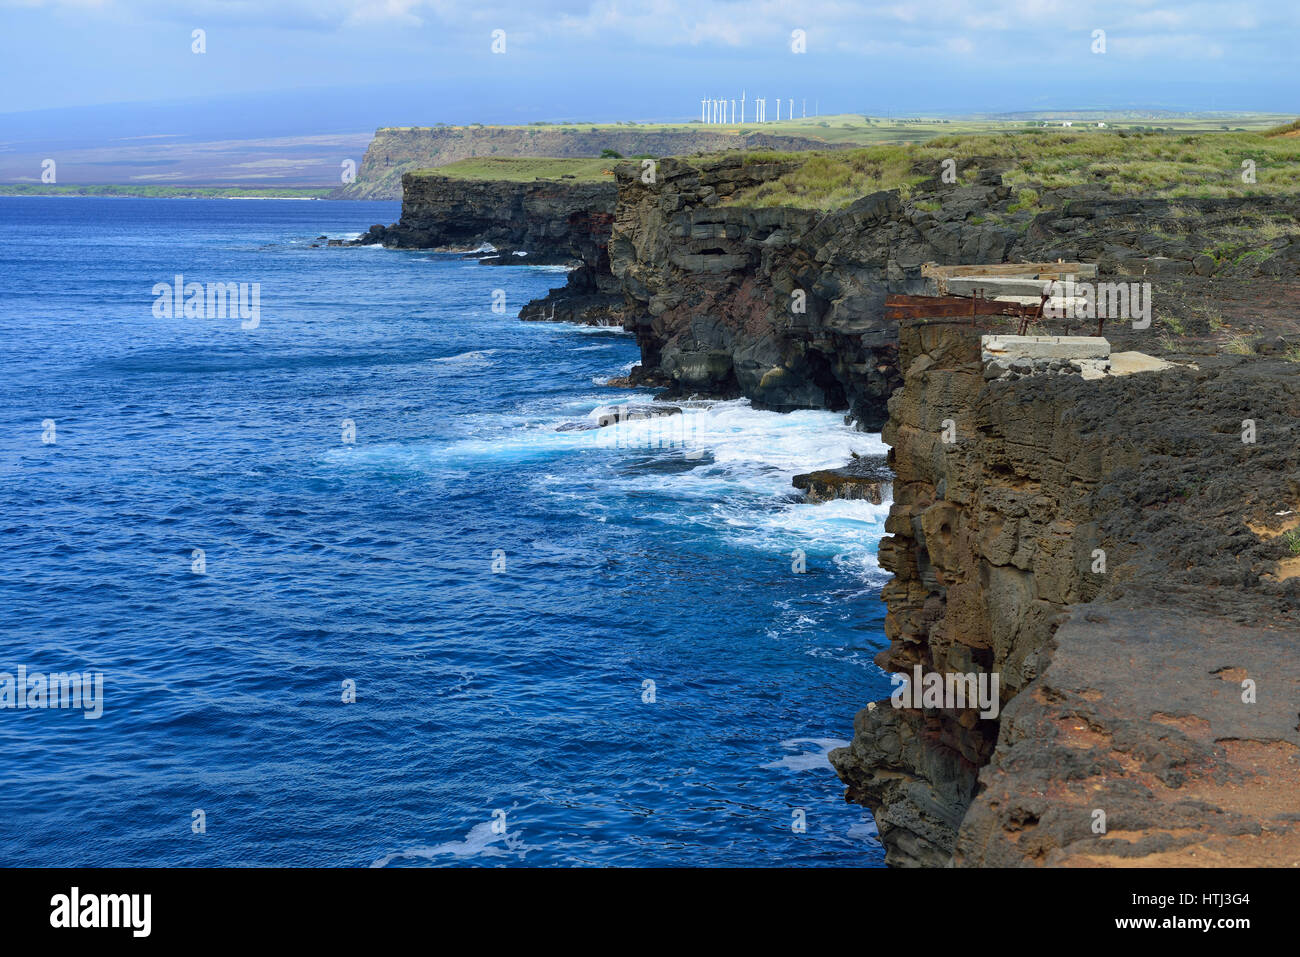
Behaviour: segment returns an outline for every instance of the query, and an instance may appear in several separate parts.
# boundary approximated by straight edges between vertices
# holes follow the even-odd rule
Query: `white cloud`
[[[0,6],[99,15],[122,21],[137,20],[322,30],[437,27],[455,33],[500,27],[512,35],[589,37],[596,41],[642,47],[787,48],[791,29],[807,30],[809,56],[825,50],[912,49],[920,53],[936,49],[1022,51],[1030,55],[1074,32],[1104,28],[1115,49],[1149,52],[1166,48],[1231,51],[1230,36],[1255,31],[1275,37],[1300,27],[1300,6],[1289,0],[1197,0],[1176,6],[1165,0],[931,0],[922,5],[894,0],[569,0],[543,4],[532,0],[502,0],[488,5],[475,0],[197,0],[180,7],[171,0],[0,0]],[[966,42],[949,41],[955,32]]]

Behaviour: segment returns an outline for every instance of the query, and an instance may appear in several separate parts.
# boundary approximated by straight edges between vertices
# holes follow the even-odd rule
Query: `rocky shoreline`
[[[852,744],[831,754],[850,799],[872,808],[891,865],[1291,864],[1300,859],[1300,675],[1293,652],[1300,626],[1300,487],[1300,365],[1282,358],[1299,343],[1289,305],[1300,302],[1300,235],[1275,235],[1250,257],[1206,254],[1261,212],[1297,219],[1288,201],[1128,199],[1077,187],[1047,195],[1038,211],[1018,209],[996,170],[979,170],[970,186],[920,185],[909,198],[881,191],[834,212],[734,204],[735,196],[787,173],[783,158],[729,155],[661,160],[652,184],[632,165],[617,166],[617,187],[598,190],[578,184],[467,183],[412,176],[399,225],[373,228],[365,241],[395,244],[488,241],[501,250],[572,264],[566,286],[525,307],[520,317],[620,325],[637,337],[642,359],[624,384],[662,388],[662,397],[748,397],[759,409],[836,409],[865,430],[883,430],[892,477],[875,463],[798,477],[811,502],[845,496],[883,502],[890,477],[893,499],[879,560],[895,577],[884,589],[889,646],[876,660],[888,672],[999,677],[996,716],[966,707],[904,708],[873,701],[858,714]],[[1112,325],[1103,351],[1016,361],[983,336],[1013,331],[990,320],[888,319],[885,296],[936,292],[931,265],[1028,261],[1095,262],[1101,277],[1149,281],[1155,290],[1155,326]],[[1214,340],[1216,323],[1258,316],[1270,301],[1284,304],[1272,332],[1230,355]],[[1167,341],[1181,327],[1183,354]]]

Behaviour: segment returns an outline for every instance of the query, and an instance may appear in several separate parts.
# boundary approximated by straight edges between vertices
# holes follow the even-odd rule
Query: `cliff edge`
[[[1300,523],[1300,379],[1292,362],[1244,356],[1202,357],[1158,371],[1086,379],[1074,374],[1032,374],[1009,381],[994,379],[980,347],[981,329],[951,319],[905,321],[898,337],[905,386],[892,398],[885,434],[897,479],[879,561],[896,576],[885,588],[887,648],[876,661],[890,672],[998,675],[1001,714],[991,719],[970,708],[911,708],[875,701],[857,715],[852,744],[830,755],[851,799],[871,807],[892,865],[1292,864],[1300,858],[1300,668],[1295,654],[1300,635],[1300,567],[1291,533]]]

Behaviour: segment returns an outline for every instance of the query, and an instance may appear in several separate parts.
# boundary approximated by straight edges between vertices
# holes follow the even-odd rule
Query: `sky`
[[[135,163],[123,146],[165,137],[176,143],[360,134],[381,126],[550,121],[682,121],[699,118],[703,96],[793,99],[810,112],[904,116],[1081,109],[1300,112],[1300,73],[1295,67],[1300,28],[1300,1],[1038,0],[864,0],[491,0],[0,0],[0,179],[30,179],[33,158],[79,147],[118,150],[107,156],[79,155],[86,162]]]
[[[335,111],[349,124],[367,92],[387,90],[395,110],[371,103],[376,121],[363,123],[516,122],[547,119],[668,120],[698,118],[700,98],[709,94],[807,98],[826,112],[890,114],[1145,106],[1190,110],[1295,111],[1300,88],[1295,67],[1300,5],[1293,0],[1266,2],[1078,2],[1074,0],[897,0],[881,3],[840,0],[651,0],[639,3],[610,0],[494,0],[490,3],[426,0],[0,0],[0,112],[178,100],[267,99],[267,111],[313,103],[304,119],[317,128]],[[206,53],[193,53],[193,30],[205,30]],[[790,49],[794,30],[805,32],[806,53]],[[504,31],[504,53],[492,53],[493,31]],[[1105,53],[1093,53],[1095,30],[1105,30]],[[267,119],[255,107],[250,122]]]

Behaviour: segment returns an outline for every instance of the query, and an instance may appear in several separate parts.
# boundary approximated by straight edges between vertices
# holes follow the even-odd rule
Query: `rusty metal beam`
[[[885,302],[885,318],[892,320],[919,318],[955,318],[970,317],[973,326],[978,316],[1007,316],[1019,319],[1018,334],[1024,336],[1032,323],[1043,321],[1045,307],[1050,297],[1045,292],[1037,304],[1027,304],[983,298],[980,294],[973,297],[908,295],[897,294],[887,296]],[[1101,335],[1105,317],[1098,317],[1097,336]]]

